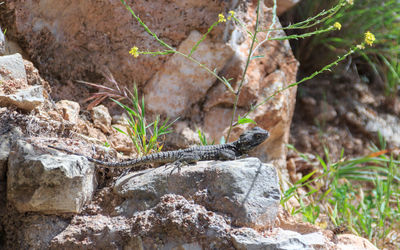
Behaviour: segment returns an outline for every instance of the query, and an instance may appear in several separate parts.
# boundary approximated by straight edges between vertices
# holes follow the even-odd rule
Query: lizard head
[[[255,127],[251,129],[246,131],[242,134],[241,134],[239,138],[235,143],[238,150],[244,153],[245,153],[251,150],[262,143],[263,142],[269,137],[269,132],[259,127]]]

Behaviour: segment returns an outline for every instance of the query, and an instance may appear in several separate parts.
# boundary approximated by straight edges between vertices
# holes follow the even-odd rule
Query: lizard
[[[154,153],[142,157],[116,162],[107,162],[96,159],[65,149],[50,145],[47,147],[66,152],[75,155],[84,157],[90,161],[102,166],[110,168],[132,168],[146,164],[153,163],[168,163],[177,164],[179,168],[183,164],[192,164],[198,161],[211,160],[233,160],[247,154],[251,150],[266,140],[269,136],[269,132],[259,127],[255,127],[244,132],[236,141],[229,143],[217,145],[196,146],[184,149]]]

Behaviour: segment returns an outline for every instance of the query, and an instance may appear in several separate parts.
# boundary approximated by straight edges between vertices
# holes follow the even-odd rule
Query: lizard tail
[[[95,159],[91,157],[83,155],[84,154],[77,153],[67,149],[54,146],[50,145],[46,145],[50,148],[55,149],[60,151],[64,151],[64,152],[78,156],[84,157],[88,160],[97,164],[105,166],[109,166],[112,167],[113,165],[114,164],[110,162],[106,162],[99,160]]]

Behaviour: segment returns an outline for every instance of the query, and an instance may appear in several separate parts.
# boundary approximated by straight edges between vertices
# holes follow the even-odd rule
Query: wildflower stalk
[[[255,39],[258,44],[258,41],[254,34],[249,30],[247,28],[243,22],[236,17],[234,16],[231,17],[242,27],[242,28],[246,30],[246,31],[249,35],[251,39]]]
[[[215,22],[210,26],[208,30],[202,37],[193,47],[188,55],[190,57],[192,56],[193,52],[197,49],[201,42],[203,42],[207,36],[212,30],[213,28],[219,24],[219,21]]]
[[[272,29],[272,27],[274,27],[277,21],[277,13],[276,15],[277,8],[277,4],[276,0],[274,0],[273,11],[272,16],[273,14],[272,22],[269,28]],[[250,51],[250,59],[253,55],[258,49],[261,45],[268,41],[271,33],[271,30],[269,30],[266,35],[265,39],[261,42],[257,44],[256,48],[252,51]],[[257,31],[257,28],[256,29]]]
[[[147,33],[154,37],[157,42],[158,42],[163,46],[171,50],[176,50],[173,48],[162,40],[158,38],[158,36],[148,28],[148,27],[135,13],[131,8],[125,1],[126,0],[120,0],[122,3],[127,9],[135,18],[145,30]]]
[[[235,97],[232,115],[229,128],[226,139],[227,143],[229,140],[230,134],[232,130],[233,126],[233,123],[236,116],[238,102],[240,94],[243,84],[245,80],[245,76],[247,72],[248,67],[250,63],[252,52],[256,41],[256,37],[258,32],[259,19],[260,5],[260,0],[257,1],[256,18],[255,30],[254,34],[250,47],[249,51],[249,55],[248,55],[244,71],[243,70],[242,78],[238,86],[238,89],[236,93],[235,92]],[[274,6],[276,2],[276,1],[277,0],[274,0]]]
[[[276,40],[278,41],[283,40],[296,39],[309,37],[315,35],[325,33],[334,30],[338,29],[333,26],[330,27],[325,29],[319,30],[317,30],[313,32],[309,32],[304,34],[298,35],[294,35],[279,37],[274,37],[269,39],[269,41]]]
[[[343,0],[343,2],[328,10],[324,10],[319,13],[315,16],[309,18],[303,21],[293,24],[284,27],[264,30],[264,32],[267,31],[283,30],[294,29],[307,29],[322,23],[330,18],[336,14],[342,7],[346,5]],[[319,18],[323,16],[325,16],[324,18],[318,19]]]

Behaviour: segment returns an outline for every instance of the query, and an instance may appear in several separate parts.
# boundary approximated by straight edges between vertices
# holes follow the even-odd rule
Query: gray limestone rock
[[[302,235],[300,233],[288,230],[278,229],[274,233],[274,234],[268,237],[263,236],[254,230],[249,228],[239,229],[232,232],[232,239],[235,249],[252,250],[264,250],[268,249],[285,250],[300,249],[304,250],[319,249],[326,249],[327,246],[332,245],[326,237],[320,232],[316,232]]]
[[[236,226],[266,227],[274,221],[279,207],[280,195],[277,173],[272,165],[262,163],[256,158],[247,158],[239,160],[220,162],[199,162],[195,165],[183,166],[180,171],[172,166],[146,170],[130,174],[118,180],[114,189],[116,193],[125,198],[125,202],[117,208],[117,212],[128,216],[138,211],[149,209],[159,203],[160,197],[166,194],[174,194],[181,195],[190,200],[194,200],[198,204],[203,205],[212,211],[228,215]]]
[[[44,103],[45,100],[43,92],[44,91],[43,86],[39,85],[35,86],[31,86],[27,88],[23,89],[20,90],[15,93],[8,95],[0,95],[0,106],[8,106],[13,105],[19,108],[27,111],[31,111],[32,110],[38,106]]]
[[[7,88],[0,88],[0,107],[4,107],[12,105],[24,110],[29,111],[44,103],[45,99],[44,94],[44,90],[43,86],[39,85],[31,86],[28,85],[26,72],[22,56],[18,53],[12,55],[0,56],[0,86],[4,86]]]
[[[17,54],[2,56],[0,58],[0,81],[4,82],[11,81],[17,81],[22,85],[27,85],[27,78],[24,64],[22,56],[18,53],[15,53]]]
[[[91,200],[93,192],[96,186],[96,182],[94,174],[94,164],[88,162],[85,158],[71,155],[65,158],[65,154],[53,155],[47,154],[24,140],[18,140],[13,144],[8,161],[7,184],[7,199],[16,207],[19,212],[23,212],[34,211],[48,214],[71,213],[79,213],[87,202]]]
[[[11,150],[11,148],[12,142],[16,140],[17,138],[22,136],[22,133],[19,128],[11,128],[9,132],[0,135],[0,181],[4,181],[5,179],[7,164],[8,157]]]
[[[372,137],[378,137],[378,133],[380,133],[387,143],[394,147],[400,147],[400,119],[397,117],[390,114],[379,114],[370,110],[367,106],[354,100],[353,104],[354,108],[354,112],[348,112],[345,114],[345,118],[349,124],[350,124],[366,134],[368,134]]]

